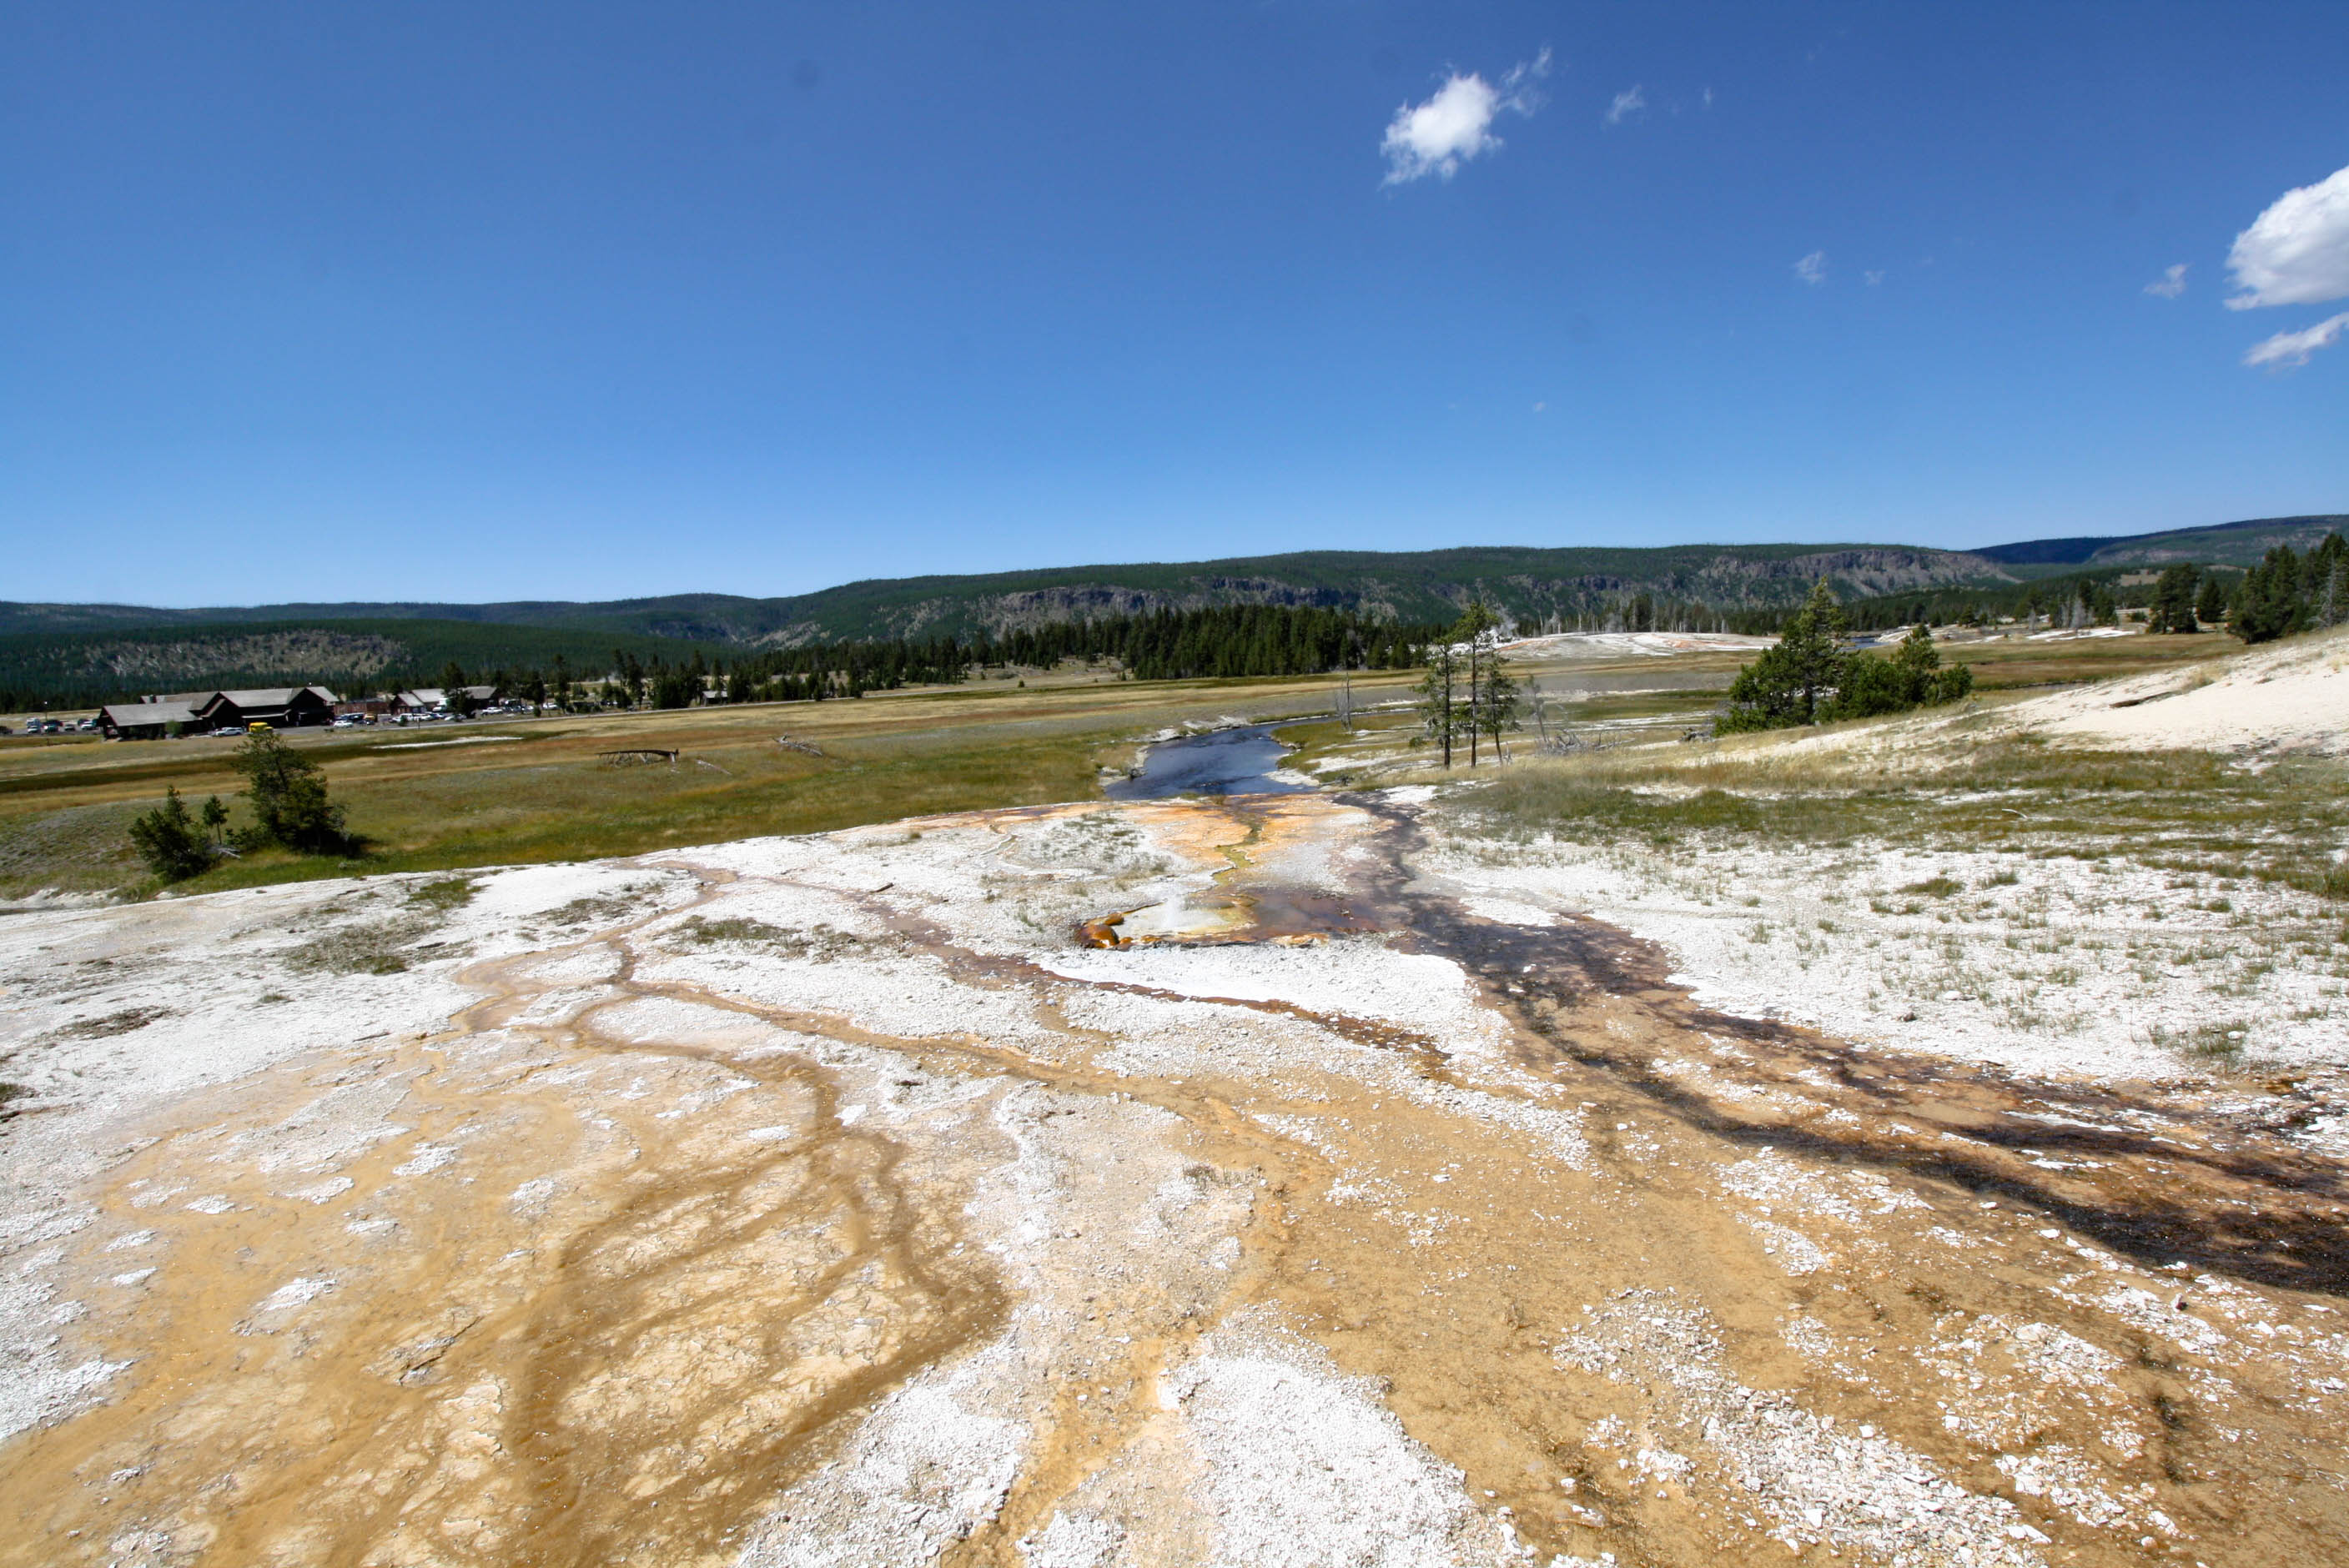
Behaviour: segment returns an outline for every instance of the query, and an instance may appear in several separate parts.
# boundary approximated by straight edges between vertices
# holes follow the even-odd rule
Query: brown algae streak
[[[2013,1078],[1994,1068],[1842,1042],[1808,1029],[1720,1013],[1695,1004],[1661,946],[1592,919],[1525,927],[1470,915],[1454,900],[1414,887],[1406,865],[1425,837],[1408,812],[1368,799],[1394,843],[1381,899],[1396,905],[1401,944],[1458,962],[1521,1026],[1530,1066],[1595,1070],[1687,1125],[1742,1144],[1796,1150],[1829,1161],[1895,1170],[2030,1208],[2153,1267],[2181,1264],[2268,1286],[2338,1296],[2349,1295],[2349,1192],[2342,1168],[2310,1155],[2261,1122],[2214,1108],[2194,1090]],[[1743,1091],[1765,1087],[1768,1096],[1714,1094],[1664,1068],[1692,1055]],[[1644,1026],[1626,1030],[1603,1026],[1628,1011]]]
[[[479,967],[466,978],[492,991],[470,1015],[530,1038],[522,1053],[456,1051],[453,1037],[367,1058],[293,1063],[181,1109],[172,1130],[119,1171],[108,1210],[156,1233],[169,1264],[142,1286],[139,1342],[94,1346],[97,1355],[129,1362],[108,1401],[11,1445],[8,1562],[104,1561],[135,1545],[156,1561],[600,1563],[652,1554],[672,1563],[730,1561],[744,1528],[819,1457],[839,1419],[1001,1322],[1005,1302],[992,1275],[952,1257],[961,1197],[905,1181],[892,1141],[838,1121],[829,1077],[803,1057],[726,1060],[695,1050],[602,1041],[586,1026],[595,1013],[643,994],[624,973],[611,999],[563,1023],[517,1023],[546,952]],[[222,1170],[222,1150],[299,1121],[330,1096],[375,1085],[397,1104],[403,1136],[341,1167],[353,1186],[330,1203],[272,1192],[284,1183],[248,1161]],[[667,1120],[616,1091],[660,1069],[686,1091],[754,1079],[711,1113]],[[414,1151],[462,1144],[470,1181],[417,1173]],[[132,1191],[217,1192],[221,1204],[129,1213]],[[291,1277],[300,1310],[272,1310],[269,1284]],[[768,1141],[741,1136],[764,1121],[789,1135]],[[567,1096],[544,1081],[585,1079]]]

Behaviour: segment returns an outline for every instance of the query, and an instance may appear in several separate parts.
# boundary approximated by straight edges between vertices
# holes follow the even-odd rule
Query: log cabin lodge
[[[137,703],[109,705],[98,710],[100,730],[111,739],[158,739],[172,733],[207,733],[223,728],[240,730],[254,723],[265,723],[277,729],[322,726],[331,721],[338,699],[335,693],[318,686],[211,691],[150,696]]]

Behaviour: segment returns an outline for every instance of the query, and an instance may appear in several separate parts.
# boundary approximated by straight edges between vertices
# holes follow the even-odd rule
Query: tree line
[[[1884,595],[1856,601],[1843,608],[1851,629],[1862,632],[1913,624],[1987,626],[2010,619],[2057,628],[2120,624],[2122,611],[2145,609],[2152,630],[2175,634],[2224,629],[2250,645],[2349,622],[2349,543],[2335,531],[2303,554],[2284,544],[2271,548],[2259,564],[2251,568],[2178,562],[2165,568],[2150,583],[2123,582],[2140,569],[2126,568],[2021,584],[1997,591],[1964,590]],[[1801,611],[1754,612],[1739,617],[1737,629],[1758,634],[1779,632]]]
[[[2349,542],[2336,531],[2330,533],[2303,557],[2285,544],[2271,548],[2260,565],[2246,573],[2222,600],[2210,583],[2197,583],[2193,566],[2169,567],[2156,586],[2155,614],[2158,629],[2191,631],[2193,619],[2216,622],[2220,609],[2230,630],[2248,644],[2262,643],[2302,632],[2338,626],[2349,618]],[[2195,594],[2191,614],[2183,612],[2189,592]]]
[[[1287,676],[1353,669],[1412,668],[1440,627],[1387,621],[1352,610],[1307,606],[1230,605],[1073,619],[974,637],[831,643],[754,655],[737,666],[752,681],[829,681],[838,688],[885,689],[906,684],[951,684],[994,670],[1049,669],[1068,662],[1112,663],[1133,678],[1145,680]]]
[[[454,695],[469,685],[490,685],[497,695],[541,706],[675,708],[704,703],[829,700],[921,685],[957,685],[991,673],[1051,668],[1067,662],[1110,663],[1132,679],[1270,676],[1416,667],[1441,625],[1387,622],[1358,612],[1315,607],[1242,605],[1120,614],[1022,628],[997,635],[854,640],[758,651],[730,661],[699,651],[674,665],[657,655],[647,664],[632,650],[616,649],[608,673],[583,679],[559,656],[553,670],[493,671],[472,680],[453,662],[440,673],[442,688]]]
[[[2288,545],[2273,546],[2256,568],[2223,578],[2206,568],[2181,562],[2166,568],[2154,584],[2149,600],[2149,630],[2185,634],[2223,625],[2248,645],[2262,643],[2302,632],[2334,627],[2349,620],[2349,542],[2337,531],[2330,533],[2303,557]]]

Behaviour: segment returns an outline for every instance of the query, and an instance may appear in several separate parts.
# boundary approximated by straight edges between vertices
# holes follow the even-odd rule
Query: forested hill
[[[1823,575],[1847,598],[2017,580],[2007,569],[1974,555],[1908,546],[1780,544],[1612,549],[1471,548],[1422,552],[1319,552],[1187,563],[1104,564],[974,575],[863,581],[803,595],[764,599],[701,593],[597,603],[523,602],[471,605],[411,603],[296,603],[200,609],[0,603],[0,634],[110,632],[223,622],[285,624],[429,619],[656,636],[738,646],[786,647],[851,639],[991,635],[1105,616],[1246,604],[1337,608],[1401,623],[1448,621],[1477,593],[1524,623],[1599,624],[1642,593],[1654,604],[1718,612],[1792,605]]]
[[[2011,569],[2096,569],[2107,567],[2163,566],[2178,562],[2249,567],[2258,564],[2271,549],[2282,545],[2302,552],[2317,545],[2330,532],[2349,531],[2349,514],[2313,514],[2291,517],[2248,520],[2199,528],[2174,530],[2135,535],[2045,539],[1979,548],[1973,553]]]
[[[398,621],[539,628],[600,638],[636,635],[740,648],[779,649],[859,640],[1001,637],[1014,632],[1120,615],[1249,604],[1342,610],[1392,623],[1445,622],[1478,594],[1524,625],[1599,626],[1620,621],[1636,599],[1654,624],[1700,626],[1723,616],[1792,607],[1823,576],[1846,601],[1957,590],[1996,591],[2056,573],[2191,562],[2247,567],[2279,542],[2304,550],[2349,518],[2315,516],[2256,520],[2134,536],[2045,539],[1957,552],[1913,546],[1858,544],[1678,545],[1646,549],[1486,547],[1412,552],[1315,552],[1203,562],[1083,565],[972,575],[867,580],[800,595],[763,598],[705,593],[591,603],[526,601],[476,604],[386,602],[173,609],[121,605],[0,603],[0,634],[120,634],[233,623],[279,626]]]
[[[440,684],[450,664],[487,680],[494,672],[564,668],[599,675],[631,657],[645,665],[684,664],[698,651],[698,645],[635,634],[443,620],[384,618],[254,622],[215,621],[158,627],[134,624],[105,631],[0,634],[0,711],[17,712],[42,706],[84,707],[174,691],[321,684],[338,691],[366,692]]]

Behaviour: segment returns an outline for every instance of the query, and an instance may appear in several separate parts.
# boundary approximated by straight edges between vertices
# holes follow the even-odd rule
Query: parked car
[[[220,727],[209,732],[213,738],[243,738],[246,732],[235,727]]]

